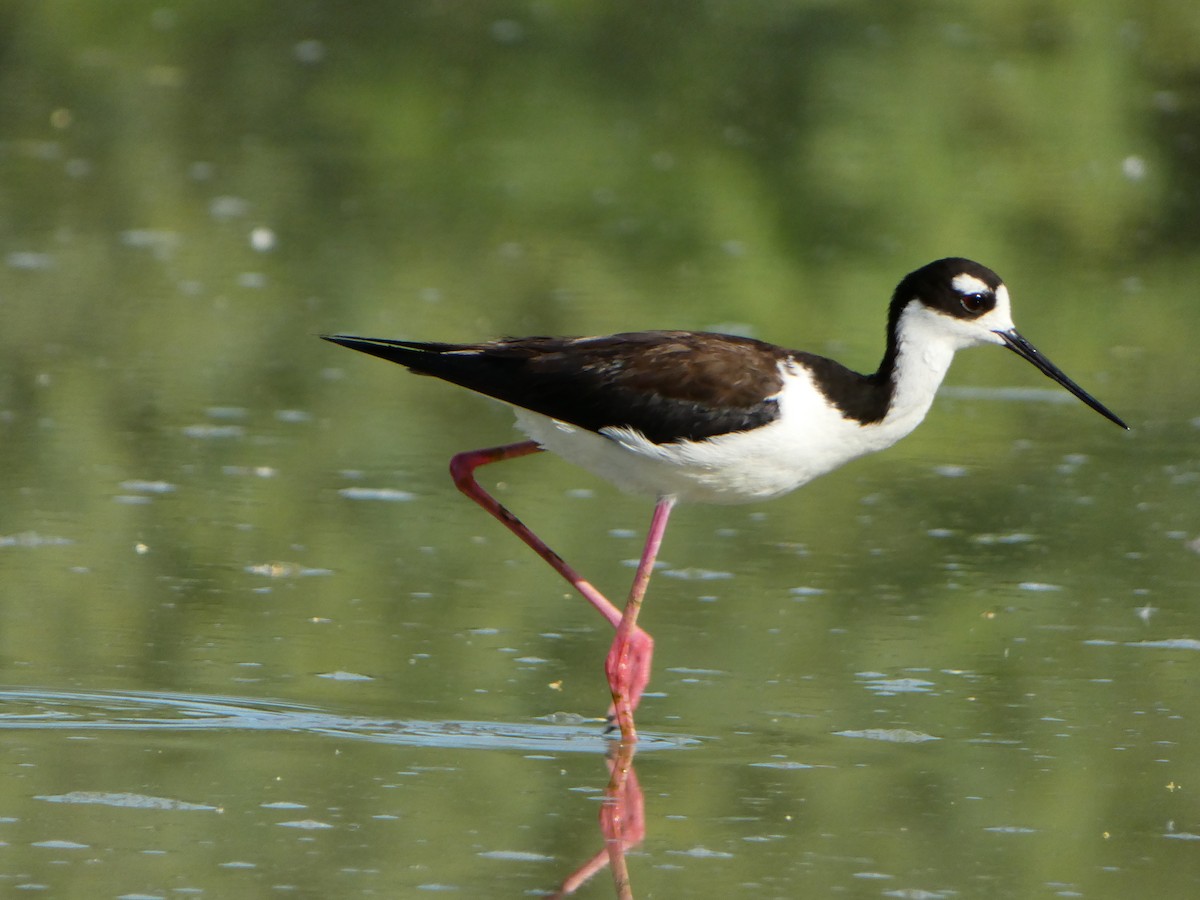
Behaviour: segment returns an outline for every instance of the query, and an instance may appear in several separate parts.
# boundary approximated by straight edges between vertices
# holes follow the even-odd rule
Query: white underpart
[[[630,492],[674,496],[683,501],[738,503],[769,499],[785,493],[860,456],[887,448],[911,432],[923,420],[957,350],[978,344],[1003,343],[994,331],[1013,329],[1008,294],[1002,285],[996,292],[996,308],[973,322],[946,316],[914,300],[902,312],[898,325],[898,347],[892,403],[884,420],[866,425],[842,415],[817,388],[808,369],[792,360],[779,364],[783,384],[776,397],[781,414],[767,426],[695,442],[656,444],[629,428],[606,428],[599,434],[524,409],[516,409],[519,428],[544,448]],[[956,278],[955,287],[967,293],[986,290],[986,285],[960,285]]]
[[[789,491],[864,452],[853,450],[858,424],[843,417],[816,388],[807,369],[797,364],[780,364],[784,382],[777,396],[781,415],[766,426],[695,442],[656,444],[629,428],[605,428],[600,435],[518,409],[518,425],[543,447],[631,492],[674,496],[685,501],[736,503],[772,498]]]

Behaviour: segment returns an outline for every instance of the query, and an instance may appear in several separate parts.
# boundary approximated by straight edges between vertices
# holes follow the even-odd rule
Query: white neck
[[[1003,343],[993,330],[1012,329],[1007,292],[1002,285],[997,293],[997,307],[981,319],[970,321],[957,319],[935,311],[914,299],[903,309],[897,321],[896,336],[897,351],[892,374],[894,389],[890,408],[881,425],[897,440],[912,431],[927,413],[957,351],[976,344]]]
[[[930,340],[928,332],[929,323],[922,320],[934,317],[926,308],[918,304],[913,304],[904,310],[898,323],[897,352],[892,376],[894,388],[891,403],[882,425],[890,431],[895,428],[894,440],[907,435],[922,421],[928,411],[953,359],[957,347],[945,340]]]

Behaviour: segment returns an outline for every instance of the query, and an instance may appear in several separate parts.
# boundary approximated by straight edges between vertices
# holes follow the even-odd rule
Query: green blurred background
[[[1190,2],[521,2],[3,2],[0,13],[0,682],[11,689],[0,712],[0,885],[46,888],[52,896],[406,896],[420,889],[505,897],[549,889],[599,846],[594,793],[607,778],[598,749],[444,746],[444,723],[501,721],[519,728],[557,711],[589,717],[604,711],[604,624],[535,558],[453,489],[444,468],[452,452],[515,440],[506,409],[316,340],[322,331],[457,341],[507,334],[581,334],[660,327],[734,330],[873,369],[883,348],[883,309],[901,275],[941,255],[976,257],[1008,279],[1020,330],[1135,428],[1126,436],[1004,352],[965,353],[928,421],[905,443],[768,506],[678,512],[644,614],[659,651],[641,728],[705,741],[639,757],[649,836],[630,866],[640,896],[1192,896],[1200,885],[1195,735],[1200,401],[1200,7]],[[506,502],[614,598],[623,591],[651,508],[549,458],[487,470]],[[38,799],[76,792],[167,797],[224,811],[149,810]],[[366,742],[301,716],[261,735],[256,711],[278,701],[308,704]],[[245,713],[183,731],[188,700],[213,694]],[[150,727],[121,696],[153,691],[172,727]],[[429,742],[385,739],[410,718],[436,723]],[[280,816],[333,826],[278,828]],[[601,875],[588,896],[613,892]]]

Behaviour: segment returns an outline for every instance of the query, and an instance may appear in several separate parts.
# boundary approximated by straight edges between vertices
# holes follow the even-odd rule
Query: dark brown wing
[[[767,424],[778,415],[777,403],[772,399],[782,385],[778,364],[791,354],[782,348],[749,338],[699,332],[657,331],[584,338],[511,338],[476,344],[427,343],[335,336],[326,339],[403,365],[417,373],[431,375],[509,403],[596,432],[606,427],[634,428],[656,443],[701,439]]]

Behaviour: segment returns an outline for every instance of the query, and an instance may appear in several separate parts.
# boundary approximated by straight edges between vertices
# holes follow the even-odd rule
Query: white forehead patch
[[[952,287],[961,294],[990,293],[991,289],[987,284],[975,276],[965,273],[961,273],[953,278],[951,282]]]

